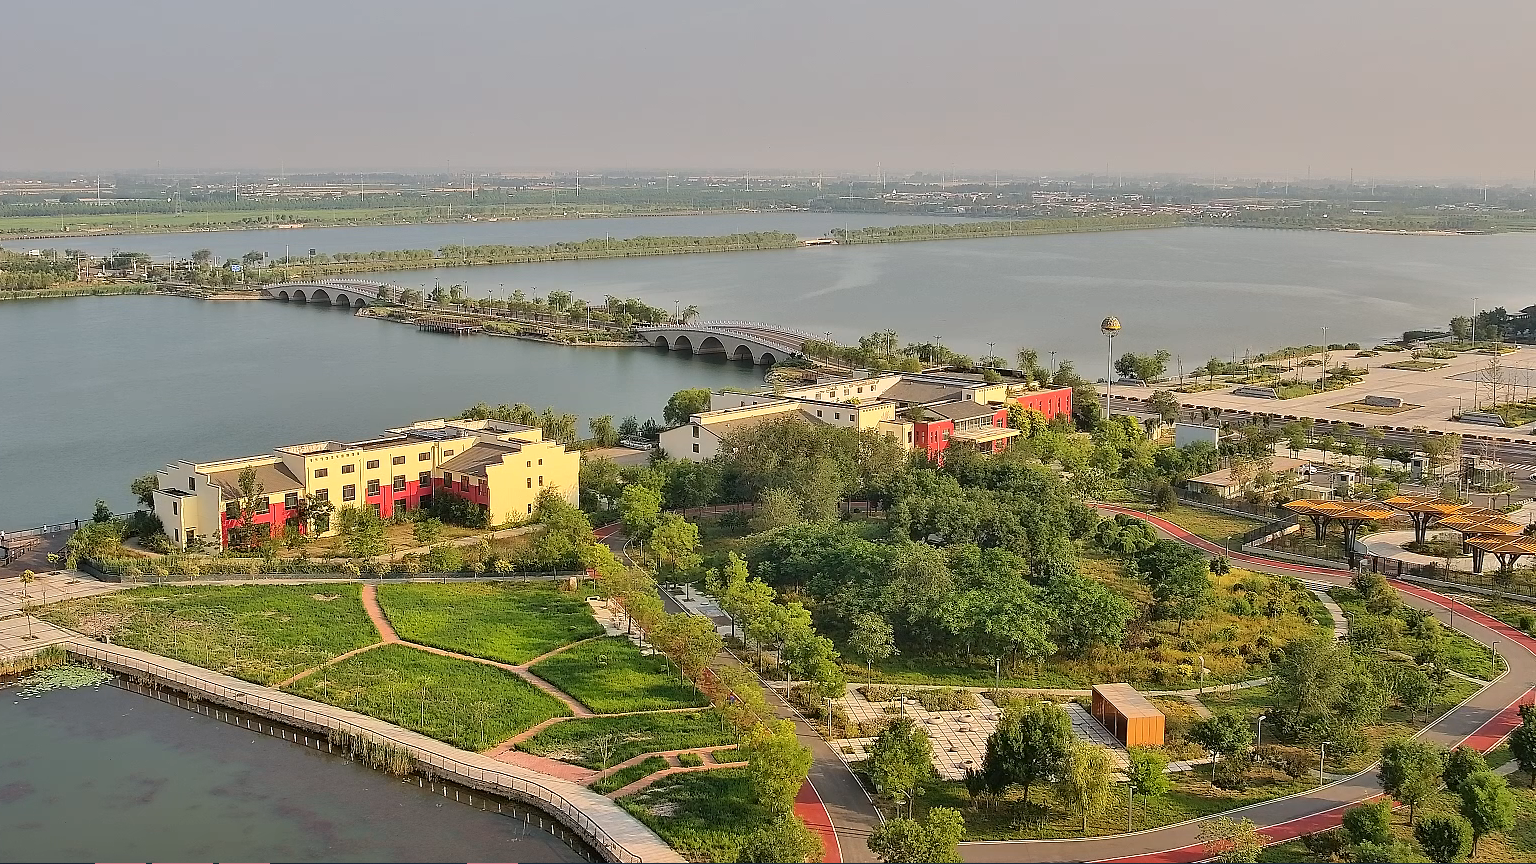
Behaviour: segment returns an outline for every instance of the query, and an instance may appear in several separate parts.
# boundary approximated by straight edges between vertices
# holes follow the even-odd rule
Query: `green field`
[[[744,768],[729,768],[704,772],[679,774],[664,778],[636,794],[619,800],[620,805],[653,830],[675,849],[691,861],[735,861],[739,859],[740,844],[747,834],[771,822],[774,813],[757,803],[755,790]]]
[[[51,605],[37,611],[38,618],[92,635],[110,634],[114,643],[159,654],[261,684],[272,684],[354,649],[380,641],[360,602],[358,585],[345,583],[320,585],[148,586]]]
[[[287,687],[288,692],[372,716],[468,750],[483,750],[551,717],[570,715],[567,706],[508,671],[471,661],[445,657],[402,645],[385,645],[330,666]]]
[[[512,664],[522,664],[566,644],[603,633],[583,599],[547,588],[515,583],[383,584],[378,589],[378,601],[401,639],[459,653]]]
[[[1483,862],[1536,862],[1536,791],[1526,788],[1517,774],[1508,778],[1515,798],[1514,829],[1508,833],[1489,835],[1480,841],[1477,855],[1465,860],[1479,864]],[[1321,864],[1329,859],[1317,857],[1298,839],[1264,849],[1258,861],[1278,864]],[[1445,790],[1418,808],[1416,818],[1420,819],[1431,813],[1457,813],[1460,799]],[[1417,853],[1422,854],[1407,823],[1407,809],[1399,808],[1393,819],[1393,832],[1397,840],[1404,842]],[[1404,860],[1428,860],[1420,858]]]
[[[1196,535],[1220,544],[1224,543],[1230,538],[1241,535],[1264,524],[1257,520],[1227,514],[1216,511],[1181,503],[1176,509],[1166,512],[1159,511],[1152,513],[1173,523]]]
[[[607,794],[671,766],[664,757],[649,757],[638,763],[627,767],[591,784],[592,789],[601,794]]]
[[[735,744],[735,735],[725,727],[719,714],[712,710],[573,719],[552,725],[517,746],[521,750],[598,770],[604,768],[599,745],[604,739],[616,744],[607,764],[612,765],[646,753]]]
[[[681,681],[661,655],[644,656],[627,638],[620,636],[589,641],[561,652],[531,667],[530,671],[569,694],[596,713],[603,714],[706,706],[709,701],[691,684]]]

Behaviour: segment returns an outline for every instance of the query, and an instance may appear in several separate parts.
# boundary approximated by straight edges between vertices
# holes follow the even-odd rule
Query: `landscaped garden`
[[[645,753],[735,744],[736,736],[714,709],[693,712],[676,712],[608,717],[577,718],[556,723],[517,745],[519,750],[599,770]]]
[[[552,717],[570,715],[568,707],[511,672],[477,662],[441,656],[396,643],[369,650],[315,672],[284,689],[296,694],[372,716],[468,750],[482,750]]]
[[[640,762],[614,772],[591,784],[590,788],[601,794],[608,794],[666,768],[670,765],[664,757],[652,756],[645,759]]]
[[[619,804],[663,838],[667,843],[691,861],[738,861],[745,836],[772,823],[775,812],[761,803],[745,768],[727,768],[707,772],[679,774],[664,778],[635,794],[619,800]]]
[[[571,642],[599,635],[603,632],[583,599],[548,588],[516,583],[492,582],[484,583],[410,583],[381,585],[378,590],[379,602],[397,633],[404,640],[515,665],[525,663]]]
[[[596,713],[604,714],[706,706],[709,702],[693,685],[679,678],[661,654],[644,655],[624,636],[591,640],[560,652],[531,667],[530,671],[564,691]]]
[[[34,614],[44,620],[94,636],[110,636],[113,643],[170,657],[261,684],[274,684],[354,649],[378,642],[380,638],[361,605],[358,584],[147,586],[39,607]]]

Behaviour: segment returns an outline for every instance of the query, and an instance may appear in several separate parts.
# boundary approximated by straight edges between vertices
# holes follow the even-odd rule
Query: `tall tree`
[[[994,793],[1000,793],[1010,785],[1020,785],[1024,791],[1023,801],[1027,808],[1031,791],[1036,784],[1056,777],[1064,764],[1069,750],[1076,740],[1069,715],[1062,709],[1052,704],[1032,701],[1022,707],[1005,711],[993,733],[988,737],[982,772]]]
[[[1137,748],[1129,752],[1129,765],[1126,771],[1127,778],[1133,793],[1145,799],[1152,798],[1159,798],[1167,794],[1172,788],[1172,780],[1166,772],[1169,762],[1168,757],[1159,750]]]
[[[142,509],[151,510],[154,505],[153,494],[158,488],[158,476],[154,473],[148,473],[132,481],[131,490]]]
[[[919,786],[935,774],[932,762],[932,748],[927,732],[907,718],[900,718],[887,725],[868,749],[869,758],[865,765],[869,778],[878,792],[896,799],[912,800]]]
[[[1089,817],[1106,802],[1112,783],[1113,764],[1104,748],[1087,742],[1077,742],[1069,750],[1059,769],[1053,789],[1057,801],[1070,812],[1081,815],[1084,836],[1087,832]]]
[[[668,426],[679,426],[688,423],[690,416],[709,411],[711,392],[708,388],[692,388],[677,391],[670,397],[663,410],[663,418]]]
[[[855,619],[848,641],[848,649],[865,659],[869,676],[872,680],[872,663],[876,660],[884,660],[898,653],[894,639],[894,631],[886,619],[875,613],[866,613]]]
[[[1414,836],[1431,861],[1452,864],[1464,860],[1472,848],[1473,831],[1469,822],[1458,814],[1430,813],[1414,827]]]
[[[1444,767],[1444,751],[1435,745],[1418,739],[1399,738],[1388,742],[1383,746],[1378,777],[1384,790],[1409,807],[1409,824],[1413,823],[1417,806],[1437,791]]]
[[[789,862],[819,862],[823,859],[824,849],[821,841],[793,812],[784,812],[779,814],[769,823],[747,834],[742,841],[736,861],[757,864],[785,864]]]
[[[589,419],[589,429],[594,440],[602,447],[612,447],[617,445],[620,437],[611,415],[603,415]]]
[[[653,485],[642,483],[633,483],[626,486],[620,496],[619,507],[620,516],[626,535],[637,540],[646,540],[660,518],[662,499],[661,491]]]
[[[1467,779],[1477,773],[1489,770],[1485,757],[1473,748],[1463,745],[1455,748],[1447,754],[1445,767],[1442,773],[1442,778],[1447,788],[1454,794],[1459,794],[1461,785]]]
[[[1529,704],[1523,704],[1519,706],[1520,726],[1515,729],[1509,740],[1510,751],[1522,771],[1526,773],[1531,786],[1536,787],[1536,706]]]
[[[1250,864],[1257,861],[1258,855],[1270,838],[1258,832],[1258,827],[1250,818],[1234,819],[1227,817],[1220,817],[1204,824],[1200,830],[1198,838],[1208,859],[1235,864]]]
[[[884,862],[908,862],[912,864],[956,864],[962,860],[958,850],[958,843],[963,838],[965,829],[963,817],[959,811],[949,807],[934,807],[929,810],[922,821],[904,818],[887,820],[872,832],[868,841],[869,848]]]
[[[676,578],[692,572],[702,560],[697,553],[699,538],[698,526],[673,513],[660,514],[645,544],[666,574]]]
[[[1342,821],[1342,827],[1352,843],[1357,845],[1367,843],[1385,844],[1392,842],[1392,802],[1385,798],[1379,798],[1374,801],[1359,804],[1345,810]]]
[[[1470,825],[1473,833],[1472,854],[1476,858],[1478,843],[1487,835],[1510,830],[1514,825],[1514,798],[1504,778],[1489,772],[1478,772],[1462,783],[1460,793],[1461,800],[1460,811]]]
[[[798,742],[793,722],[779,719],[760,724],[744,734],[737,758],[748,762],[747,771],[758,794],[758,802],[774,811],[789,811],[806,777],[813,760],[811,752]]]

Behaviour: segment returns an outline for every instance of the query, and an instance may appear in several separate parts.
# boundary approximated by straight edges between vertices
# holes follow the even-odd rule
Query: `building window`
[[[700,453],[700,448],[698,443],[694,443],[692,446],[692,452],[696,453]]]
[[[296,509],[298,506],[298,493],[294,492],[285,493],[283,505],[286,509]]]
[[[366,493],[369,496],[374,496],[378,494],[380,490],[380,485],[379,480],[375,479],[367,480]]]
[[[173,500],[172,504],[173,510],[173,515],[179,515],[179,502]]]
[[[342,498],[344,502],[350,502],[355,500],[356,494],[356,489],[355,484],[349,484],[342,487]]]
[[[228,502],[225,507],[225,515],[229,518],[238,518],[239,514],[238,504],[235,502]]]
[[[531,503],[527,505],[527,513],[530,514],[532,513],[532,509],[533,505]]]
[[[531,489],[533,485],[532,477],[527,477],[527,488]]]
[[[538,475],[538,484],[541,488],[544,484],[544,479],[542,475]]]
[[[818,417],[822,417],[823,413],[821,409],[817,409],[816,416]]]
[[[408,504],[408,499],[404,498],[397,498],[394,502],[394,506],[396,510],[405,510],[409,509]]]
[[[341,466],[340,470],[342,474],[346,474],[355,473],[355,464],[348,464]]]
[[[267,514],[270,510],[270,501],[264,497],[257,502],[257,508],[255,512],[258,514]]]
[[[836,420],[840,420],[841,418],[841,413],[836,411],[834,416]]]
[[[375,502],[370,505],[375,516],[381,515],[381,510],[379,502]]]
[[[453,456],[455,451],[450,449],[443,452],[443,456],[445,459],[449,457]]]
[[[392,456],[392,465],[398,465],[405,464],[407,458],[403,455]]]
[[[314,493],[315,497],[318,502],[324,502],[329,500],[329,489],[319,489]]]
[[[323,478],[328,476],[328,468],[319,468],[314,471],[314,476],[316,479]]]
[[[430,451],[427,451],[418,453],[418,461],[426,461],[430,460],[431,456]]]
[[[692,435],[696,438],[700,437],[700,427],[697,425],[692,425]]]
[[[380,467],[380,460],[368,460],[366,464],[366,469],[376,469]]]
[[[532,463],[531,459],[526,461],[526,466],[524,466],[530,468],[532,467]]]
[[[541,467],[542,465],[544,460],[541,458],[539,460],[538,458],[538,463]]]
[[[431,482],[431,475],[429,471],[424,471],[419,473],[418,483],[423,486],[429,486]]]
[[[392,489],[395,491],[404,491],[406,487],[406,479],[404,475],[397,475],[393,477],[392,484]]]
[[[196,488],[196,476],[189,476],[188,481],[188,490],[195,492]]]

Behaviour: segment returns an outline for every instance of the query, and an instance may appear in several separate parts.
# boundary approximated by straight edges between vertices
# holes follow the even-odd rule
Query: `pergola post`
[[[1422,544],[1426,542],[1429,519],[1432,514],[1425,512],[1412,512],[1410,515],[1414,525],[1416,542]]]
[[[1480,575],[1483,571],[1484,558],[1485,552],[1480,548],[1476,547],[1472,547],[1473,567],[1473,574]]]

